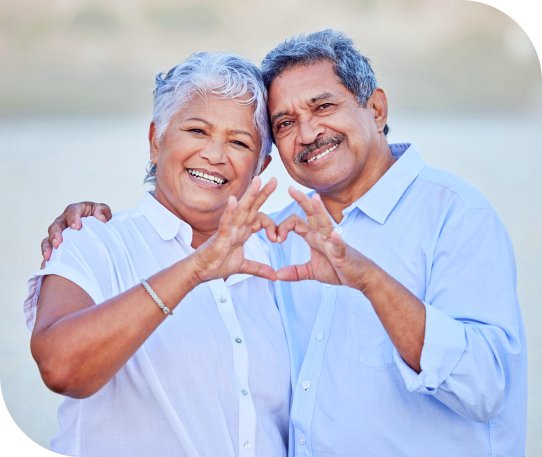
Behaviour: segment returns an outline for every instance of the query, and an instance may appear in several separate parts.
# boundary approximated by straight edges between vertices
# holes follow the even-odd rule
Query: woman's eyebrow
[[[234,134],[240,134],[249,136],[254,142],[254,139],[251,134],[247,131],[241,130],[231,130],[230,132]]]
[[[199,118],[188,118],[190,119],[186,119],[186,121],[199,121],[203,123],[212,128],[215,126],[211,123],[203,119]]]

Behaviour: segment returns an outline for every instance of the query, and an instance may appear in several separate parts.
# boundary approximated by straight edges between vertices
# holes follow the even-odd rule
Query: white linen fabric
[[[51,443],[51,450],[64,455],[114,457],[187,456],[287,456],[290,391],[289,355],[280,316],[275,303],[273,287],[264,279],[248,275],[232,275],[227,281],[216,280],[198,286],[185,297],[170,316],[161,324],[123,368],[96,394],[81,400],[66,397],[58,412],[60,430]],[[146,278],[191,254],[192,229],[147,193],[135,210],[121,211],[105,224],[91,217],[84,219],[81,231],[64,230],[64,240],[45,267],[29,280],[29,295],[24,305],[28,329],[33,329],[42,276],[53,274],[67,278],[85,290],[97,305],[138,284],[141,278]],[[270,263],[257,236],[252,236],[245,245],[245,257],[264,263]]]

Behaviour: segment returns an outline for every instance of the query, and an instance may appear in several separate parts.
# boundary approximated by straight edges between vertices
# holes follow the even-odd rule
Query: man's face
[[[371,96],[366,108],[361,107],[354,96],[341,82],[334,72],[332,62],[322,61],[311,65],[295,67],[284,72],[272,82],[269,93],[269,110],[272,127],[277,147],[282,160],[289,174],[300,184],[323,193],[335,193],[351,187],[368,175],[369,171],[365,167],[379,149],[384,136],[381,132],[386,122],[387,108],[383,92],[378,90]],[[376,106],[372,99],[376,99]]]

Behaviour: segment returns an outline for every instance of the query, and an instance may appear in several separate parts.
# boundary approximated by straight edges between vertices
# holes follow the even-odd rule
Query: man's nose
[[[298,139],[299,143],[306,145],[312,144],[316,139],[320,135],[324,133],[325,129],[324,127],[319,125],[318,123],[311,119],[299,121]]]
[[[227,143],[222,139],[214,139],[207,144],[205,148],[200,151],[200,156],[205,159],[209,161],[210,164],[216,164],[225,163],[227,159],[227,152],[226,154],[227,147]]]

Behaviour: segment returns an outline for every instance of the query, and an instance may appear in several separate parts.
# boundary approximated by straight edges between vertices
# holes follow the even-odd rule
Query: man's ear
[[[156,131],[156,127],[154,122],[150,123],[148,138],[149,138],[150,150],[150,158],[151,162],[156,163],[159,152],[158,144],[158,140]]]
[[[265,170],[271,162],[272,158],[271,155],[267,155],[264,160],[264,162],[260,171],[258,174],[259,175],[265,171]]]
[[[371,96],[368,101],[368,106],[372,111],[375,123],[379,133],[383,132],[385,126],[387,122],[388,110],[387,98],[383,90],[379,88],[376,88]]]

